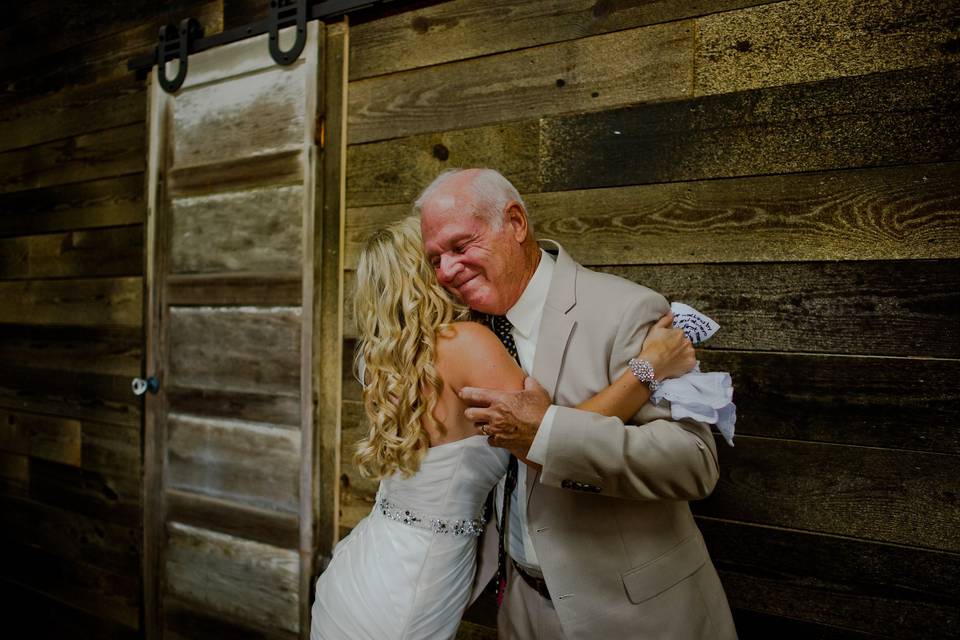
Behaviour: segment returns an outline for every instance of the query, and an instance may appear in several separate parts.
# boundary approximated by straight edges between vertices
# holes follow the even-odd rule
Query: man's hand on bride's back
[[[490,445],[508,449],[520,457],[525,457],[536,435],[544,415],[551,404],[550,396],[534,378],[526,377],[523,391],[504,391],[471,387],[465,387],[460,390],[459,396],[468,406],[464,414],[466,418],[476,424],[481,433],[489,436]]]
[[[677,329],[672,327],[673,313],[667,313],[651,327],[646,336],[638,358],[649,361],[653,367],[657,379],[660,380],[678,377],[692,370],[696,363],[696,355],[693,345],[681,329]]]

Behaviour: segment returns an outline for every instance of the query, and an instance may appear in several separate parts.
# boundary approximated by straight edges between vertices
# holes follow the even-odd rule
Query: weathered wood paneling
[[[13,55],[7,58],[11,65],[3,70],[5,80],[0,92],[5,104],[33,99],[43,94],[59,91],[67,87],[82,85],[130,75],[127,64],[130,59],[151,52],[156,45],[159,27],[170,22],[177,24],[185,17],[195,17],[205,27],[207,35],[222,31],[222,0],[203,0],[200,4],[194,2],[184,3],[176,10],[169,12],[155,5],[149,13],[150,19],[131,18],[121,31],[114,32],[108,37],[96,38],[87,33],[76,33],[69,36],[75,44],[50,55],[42,48],[37,53],[42,54],[39,60],[30,56]],[[124,3],[108,3],[107,13],[117,10]],[[59,31],[62,27],[54,13],[51,29]],[[82,12],[87,8],[81,4],[75,11]],[[44,43],[45,36],[37,40]]]
[[[698,521],[712,558],[720,573],[733,607],[842,627],[886,637],[891,629],[910,628],[917,638],[950,638],[960,615],[956,595],[960,586],[960,556],[891,544],[882,544],[834,536],[829,537],[798,531],[724,521],[700,517]]]
[[[957,3],[927,0],[904,3],[887,0],[791,0],[742,10],[716,14],[697,20],[698,50],[696,65],[696,96],[874,73],[960,59],[957,43],[960,38],[960,7]]]
[[[739,436],[734,448],[727,447],[719,438],[721,478],[712,496],[693,505],[695,514],[730,520],[846,536],[952,552],[960,552],[960,530],[955,526],[960,513],[955,497],[960,491],[960,479],[955,472],[959,457],[950,455]]]
[[[554,239],[586,265],[704,262],[760,262],[802,260],[853,260],[960,257],[960,195],[955,186],[960,180],[960,163],[672,183],[628,187],[524,194],[524,201],[538,237]],[[376,230],[411,214],[410,204],[348,208],[346,223],[345,267],[352,270],[368,237]]]
[[[237,391],[298,396],[300,391],[299,363],[300,359],[300,308],[212,307],[179,307],[171,309],[169,316],[169,360],[168,384],[173,387]],[[265,352],[264,345],[271,345]]]
[[[364,517],[368,515],[375,501],[376,492],[380,481],[362,477],[354,461],[357,443],[368,433],[368,422],[361,403],[353,401],[344,401],[342,408],[340,487],[340,523],[341,537]]]
[[[710,348],[958,358],[960,354],[960,333],[954,331],[960,302],[960,263],[953,260],[933,261],[889,261],[867,262],[633,266],[603,269],[657,290],[669,299],[685,302],[715,318],[723,327],[710,341]]]
[[[351,28],[350,80],[459,60],[665,22],[765,3],[771,0],[715,0],[707,3],[696,0],[649,0],[637,1],[557,0],[546,2],[517,2],[513,0],[453,0],[386,17],[379,17]],[[630,56],[624,56],[623,63],[633,60]]]
[[[144,132],[142,122],[92,133],[86,133],[29,147],[0,153],[0,193],[5,193],[122,175],[144,171]]]
[[[697,354],[704,371],[728,371],[732,375],[739,414],[736,428],[738,434],[788,439],[956,454],[960,454],[960,433],[955,427],[960,421],[960,361],[823,355],[701,349]],[[904,389],[904,380],[917,380],[907,393]]]
[[[301,184],[303,179],[303,168],[304,157],[301,151],[293,150],[262,157],[242,158],[212,163],[200,166],[170,170],[167,195],[171,197],[190,197],[269,186]]]
[[[304,64],[288,67],[274,67],[262,72],[236,77],[221,68],[216,69],[219,77],[226,75],[229,79],[182,90],[174,102],[171,141],[171,166],[178,169],[238,158],[262,157],[302,147],[306,122],[304,109],[303,88],[306,83]]]
[[[443,170],[460,167],[481,166],[497,167],[521,192],[539,191],[538,164],[538,124],[534,122],[519,122],[471,129],[408,137],[384,142],[349,146],[347,152],[347,207],[355,207],[379,204],[401,203],[409,207],[418,194]]]
[[[113,573],[82,561],[69,560],[52,551],[0,538],[0,559],[3,563],[5,579],[17,582],[31,590],[47,594],[62,602],[66,602],[99,618],[133,629],[139,629],[139,580],[137,576]]]
[[[299,428],[301,418],[300,413],[300,398],[294,395],[264,394],[255,392],[225,391],[210,389],[171,388],[167,390],[168,405],[170,412],[249,421],[282,425],[292,428]]]
[[[301,271],[293,271],[266,273],[253,273],[241,271],[232,273],[171,275],[165,278],[163,298],[169,305],[197,305],[201,306],[220,305],[243,306],[266,305],[285,307],[300,304],[303,296]]]
[[[220,614],[207,608],[200,610],[195,606],[179,601],[173,597],[167,597],[164,604],[163,637],[173,640],[192,640],[196,638],[230,638],[234,640],[296,640],[300,635],[280,629],[269,629],[243,621],[239,621],[235,616]]]
[[[5,109],[0,109],[0,151],[29,146],[94,130],[112,128],[135,123],[142,123],[144,115],[145,94],[143,83],[131,75],[126,76],[55,93],[36,100],[25,101]]]
[[[221,615],[240,624],[246,622],[296,633],[299,629],[298,586],[299,561],[296,552],[172,522],[167,527],[168,548],[166,558],[164,583],[168,594],[199,610]]]
[[[6,367],[33,367],[38,365],[63,371],[83,372],[132,377],[139,375],[143,347],[141,343],[142,334],[140,328],[112,327],[82,327],[70,328],[59,326],[54,327],[6,324],[0,327],[4,339],[0,343],[0,359]]]
[[[75,327],[119,326],[136,327],[142,325],[142,279],[138,277],[78,279],[42,281],[36,280],[0,282],[0,300],[16,300],[18,304],[0,305],[0,323],[31,325],[57,325]]]
[[[185,415],[170,414],[168,418],[167,468],[166,483],[172,488],[240,503],[263,509],[298,512],[299,482],[300,433],[294,430],[232,420],[201,418]]]
[[[806,171],[948,161],[960,158],[960,65],[946,65],[853,78],[763,89],[661,104],[653,104],[587,114],[543,119],[540,149],[544,191]]]
[[[210,530],[287,549],[297,549],[299,536],[297,515],[269,509],[261,509],[203,495],[170,489],[165,492],[166,512],[168,519],[199,528]]]
[[[28,236],[0,240],[0,278],[9,279],[142,275],[143,251],[143,228],[141,224],[98,230],[81,230],[35,236]]]
[[[115,226],[142,223],[145,213],[143,202],[144,179],[142,172],[130,175],[5,194],[0,195],[0,236],[27,235],[47,232]]]
[[[81,465],[81,424],[79,420],[67,419],[35,414],[16,412],[0,409],[0,450],[78,467]]]
[[[25,455],[0,451],[0,493],[9,496],[19,496],[26,497],[29,492],[30,470],[30,458]]]
[[[301,263],[303,190],[302,186],[287,186],[188,198],[172,199],[171,206],[172,227],[170,241],[170,268],[172,273],[241,271],[298,271]]]
[[[435,131],[441,131],[580,110],[607,108],[626,104],[674,99],[692,95],[693,55],[693,24],[688,20],[613,33],[357,81],[350,83],[348,133],[350,144]]]
[[[81,514],[27,500],[0,496],[0,511],[3,515],[4,527],[4,537],[18,544],[32,546],[53,551],[72,561],[82,561],[111,572],[136,578],[140,575],[140,537],[139,524],[127,526],[107,522]]]
[[[100,640],[107,638],[114,640],[136,640],[143,637],[139,630],[109,621],[24,586],[4,579],[0,579],[0,596],[5,604],[6,622],[11,629],[30,629],[31,637],[44,638],[70,637],[74,640]]]

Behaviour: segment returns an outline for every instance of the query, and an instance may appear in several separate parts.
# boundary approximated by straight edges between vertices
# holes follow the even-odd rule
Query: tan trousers
[[[498,613],[498,640],[565,640],[560,622],[552,603],[526,584],[526,583],[508,560],[508,572],[507,586],[503,604]]]

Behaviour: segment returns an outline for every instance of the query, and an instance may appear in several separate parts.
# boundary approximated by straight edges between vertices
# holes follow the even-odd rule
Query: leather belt
[[[528,585],[533,589],[538,592],[540,596],[548,600],[552,600],[545,581],[541,578],[534,577],[522,568],[516,561],[511,559],[514,568]]]

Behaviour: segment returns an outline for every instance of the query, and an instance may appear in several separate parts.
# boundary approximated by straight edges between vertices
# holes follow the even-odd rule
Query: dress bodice
[[[400,513],[408,511],[423,522],[438,520],[445,522],[460,522],[480,518],[485,498],[496,483],[505,473],[509,454],[506,450],[492,447],[488,444],[485,436],[479,435],[432,447],[425,454],[418,472],[406,479],[398,473],[382,479],[378,493],[378,504],[388,504],[393,509],[400,509]]]

